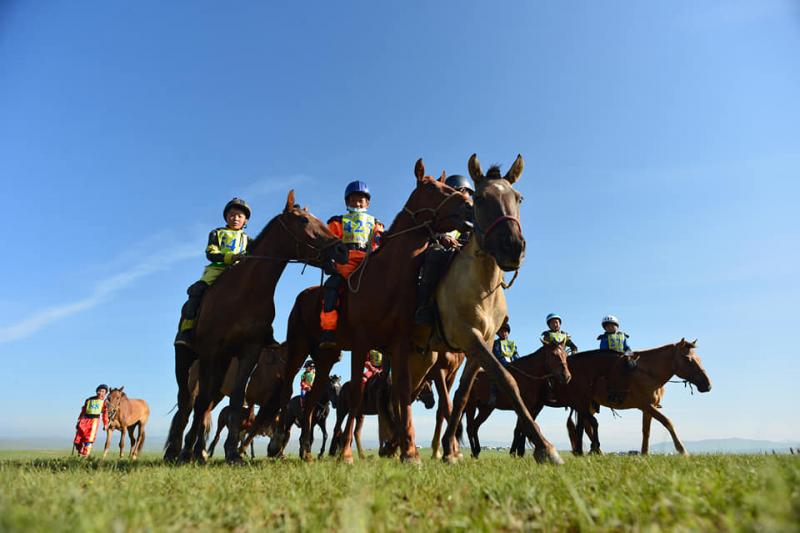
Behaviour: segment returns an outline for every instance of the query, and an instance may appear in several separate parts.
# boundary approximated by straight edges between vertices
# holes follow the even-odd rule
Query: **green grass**
[[[240,467],[230,467],[216,461],[206,466],[166,467],[152,454],[133,464],[126,460],[86,461],[31,452],[25,455],[2,452],[0,456],[0,531],[253,530],[261,529],[414,530],[551,530],[716,531],[720,530],[797,531],[800,523],[800,460],[795,456],[699,456],[686,458],[670,456],[632,457],[608,456],[574,459],[567,457],[564,467],[537,465],[530,458],[514,459],[499,453],[485,453],[479,461],[468,459],[453,467],[427,459],[419,468],[373,457],[349,467],[329,459],[308,466],[293,458],[276,462],[264,458]]]

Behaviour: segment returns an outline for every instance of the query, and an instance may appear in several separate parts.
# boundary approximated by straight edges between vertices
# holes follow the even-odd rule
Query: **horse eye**
[[[309,217],[305,216],[302,216],[301,218],[301,222],[304,224],[308,224],[310,221]]]

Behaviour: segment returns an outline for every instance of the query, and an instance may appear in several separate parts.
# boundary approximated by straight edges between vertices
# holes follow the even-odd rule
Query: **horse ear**
[[[124,386],[122,386],[118,389],[121,393],[124,389]]]
[[[293,210],[295,204],[295,200],[294,189],[290,190],[287,196],[287,200],[285,208],[284,207],[284,212],[289,212]]]
[[[477,185],[485,179],[480,163],[478,160],[477,156],[474,152],[469,159],[468,164],[468,169],[470,176],[475,184]]]
[[[520,179],[522,173],[524,168],[524,161],[520,153],[518,155],[512,166],[509,170],[504,177],[509,183],[513,184]]]
[[[446,174],[445,170],[443,170],[441,175],[439,179],[439,182],[444,183],[446,178]]]
[[[696,337],[690,344],[694,347],[696,347],[698,339]]]
[[[685,337],[682,337],[682,338],[679,343],[679,345],[685,345],[686,343]]]
[[[425,169],[424,164],[422,158],[419,158],[415,164],[414,173],[416,177],[418,182],[421,182],[425,174]]]

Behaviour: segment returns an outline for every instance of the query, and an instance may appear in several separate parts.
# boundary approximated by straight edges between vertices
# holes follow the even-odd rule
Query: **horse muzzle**
[[[347,264],[349,255],[347,246],[340,241],[338,241],[327,249],[325,255],[326,260],[333,261],[339,264]]]

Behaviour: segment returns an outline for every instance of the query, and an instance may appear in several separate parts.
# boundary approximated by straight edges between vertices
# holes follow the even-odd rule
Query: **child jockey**
[[[417,300],[418,306],[415,312],[414,318],[415,324],[433,326],[435,318],[432,299],[436,288],[448,265],[453,254],[467,243],[471,233],[454,230],[447,233],[435,235],[425,253],[424,262],[419,279]],[[445,184],[472,197],[474,190],[471,182],[467,177],[460,175],[451,175],[445,179]]]
[[[619,330],[619,323],[617,318],[611,314],[603,317],[601,325],[605,331],[596,338],[600,341],[600,350],[609,350],[625,354],[632,352],[627,341],[629,335]]]
[[[368,251],[376,249],[380,242],[380,237],[384,229],[382,223],[367,213],[371,198],[367,185],[361,181],[352,181],[345,189],[345,202],[348,210],[344,215],[332,217],[328,222],[329,229],[349,248],[348,261],[345,265],[335,264],[336,272],[327,279],[323,287],[323,308],[320,316],[321,334],[319,347],[323,349],[335,348],[335,332],[338,322],[337,305],[340,289],[344,287],[346,279],[362,262]]]
[[[174,345],[188,345],[192,339],[195,322],[204,292],[208,289],[223,271],[244,258],[252,243],[244,230],[251,215],[251,210],[245,200],[238,198],[233,198],[224,207],[223,216],[227,226],[216,228],[210,232],[206,252],[206,257],[210,263],[206,266],[201,279],[190,286],[187,290],[188,298],[181,310],[181,321]],[[276,344],[274,339],[268,339],[268,345]]]
[[[76,434],[74,440],[74,446],[81,457],[89,457],[93,443],[95,440],[100,418],[102,417],[103,431],[107,429],[109,421],[107,409],[106,395],[109,389],[107,385],[101,384],[96,389],[96,395],[86,399],[82,407],[76,426]]]
[[[511,362],[520,358],[515,342],[508,338],[511,330],[509,322],[506,320],[497,333],[498,339],[494,340],[493,353],[504,366],[508,366]],[[493,380],[490,387],[489,406],[494,407],[497,397],[497,387]]]
[[[304,371],[301,377],[300,388],[300,392],[301,404],[308,391],[312,388],[315,377],[315,366],[313,361],[309,359],[304,365]]]
[[[569,355],[573,355],[578,353],[578,349],[567,332],[561,330],[561,317],[554,313],[549,313],[546,318],[546,323],[549,329],[545,331],[541,334],[541,339],[548,344],[559,344],[565,342],[566,346],[570,350]]]
[[[377,350],[370,350],[369,355],[364,365],[364,371],[362,377],[362,382],[366,384],[370,378],[382,372],[382,353]]]

